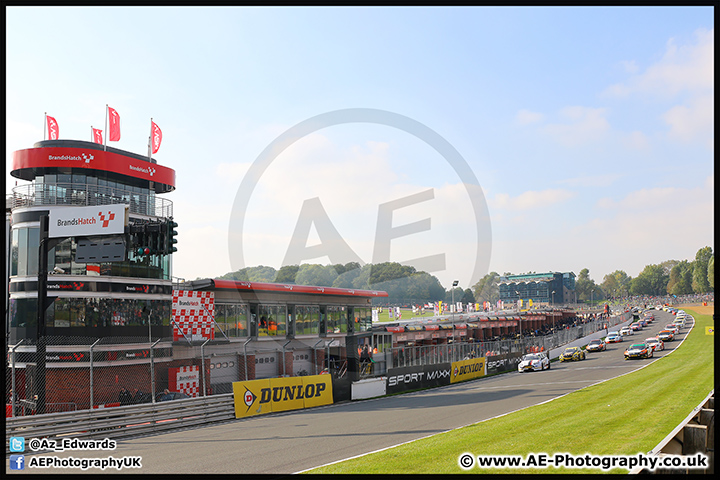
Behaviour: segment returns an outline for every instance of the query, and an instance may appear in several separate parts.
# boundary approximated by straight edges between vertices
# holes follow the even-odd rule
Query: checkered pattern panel
[[[191,397],[197,397],[201,394],[199,389],[200,385],[199,379],[200,377],[199,366],[183,366],[183,367],[170,368],[170,389],[173,391],[182,392],[187,394]]]
[[[172,313],[175,323],[173,326],[173,340],[178,340],[184,336],[190,337],[197,336],[207,339],[214,339],[214,292],[208,292],[181,290],[173,290],[173,296]]]

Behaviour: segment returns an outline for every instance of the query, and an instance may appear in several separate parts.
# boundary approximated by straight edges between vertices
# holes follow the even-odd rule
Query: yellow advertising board
[[[480,357],[471,359],[453,362],[452,362],[450,382],[453,383],[479,378],[485,375],[486,357]]]
[[[233,389],[236,419],[261,414],[299,409],[331,404],[333,403],[332,388],[332,377],[328,375],[317,375],[313,376],[287,377],[239,382],[233,382]]]
[[[260,403],[262,391],[270,388],[270,379],[262,379],[260,380],[255,380],[239,382],[232,382],[233,389],[236,419],[271,412],[271,403]]]
[[[284,378],[274,378],[270,380],[270,390],[263,390],[263,396],[261,400],[269,400],[272,406],[272,411],[275,412],[292,410],[304,408],[304,391],[302,382],[297,382],[303,377],[286,377]]]
[[[332,383],[332,376],[327,374],[322,375],[308,376],[299,377],[303,382],[304,408],[333,404]]]

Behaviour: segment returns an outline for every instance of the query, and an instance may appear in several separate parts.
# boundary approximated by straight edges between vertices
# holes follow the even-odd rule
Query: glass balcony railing
[[[7,196],[12,209],[29,206],[59,205],[76,206],[86,206],[120,204],[129,204],[129,213],[158,217],[173,217],[173,204],[170,200],[151,194],[134,192],[115,187],[102,186],[93,184],[63,183],[53,184],[31,183],[13,188],[12,194]]]

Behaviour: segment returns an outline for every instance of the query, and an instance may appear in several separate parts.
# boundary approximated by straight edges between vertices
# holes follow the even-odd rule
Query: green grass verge
[[[679,349],[639,371],[586,388],[541,405],[365,456],[312,470],[305,473],[334,474],[338,473],[431,474],[458,473],[484,474],[501,473],[505,474],[604,473],[597,469],[478,469],[462,470],[458,464],[458,457],[465,452],[475,455],[519,455],[524,458],[528,453],[559,453],[605,455],[633,455],[650,451],[687,417],[714,388],[714,337],[705,333],[705,326],[714,326],[712,316],[698,314],[691,309],[685,308],[696,319],[695,327]],[[617,469],[606,473],[628,473],[623,469]]]

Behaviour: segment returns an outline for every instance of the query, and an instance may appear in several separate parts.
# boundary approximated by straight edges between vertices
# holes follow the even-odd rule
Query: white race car
[[[524,355],[518,365],[518,372],[533,371],[541,371],[546,369],[550,369],[550,362],[547,354],[543,352],[533,353]]]

